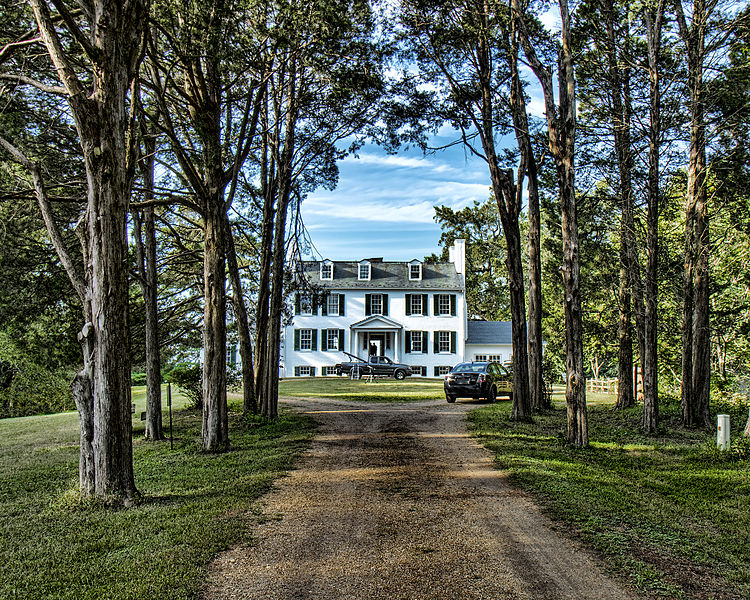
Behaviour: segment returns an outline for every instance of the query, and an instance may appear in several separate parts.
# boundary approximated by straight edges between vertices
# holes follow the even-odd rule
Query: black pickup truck
[[[411,369],[408,365],[395,363],[387,357],[381,356],[371,356],[366,360],[351,354],[344,353],[355,360],[349,362],[345,362],[335,365],[335,371],[337,375],[345,374],[350,375],[353,373],[360,376],[372,375],[387,376],[391,376],[398,380],[402,380],[406,377],[411,375]]]

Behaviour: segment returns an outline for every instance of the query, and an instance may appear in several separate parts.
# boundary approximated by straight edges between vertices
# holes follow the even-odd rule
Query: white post
[[[717,447],[721,450],[725,451],[730,449],[730,416],[726,414],[719,414],[717,417]]]

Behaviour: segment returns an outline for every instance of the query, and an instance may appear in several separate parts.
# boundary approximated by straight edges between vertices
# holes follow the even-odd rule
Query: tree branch
[[[19,163],[28,169],[32,177],[38,202],[50,239],[65,270],[83,305],[86,306],[86,288],[85,283],[67,249],[61,233],[53,216],[51,206],[48,199],[41,171],[39,164],[30,160],[19,150],[9,142],[0,136],[0,145]]]
[[[0,73],[0,80],[13,81],[22,84],[32,86],[44,92],[64,96],[69,96],[68,91],[65,87],[59,86],[50,86],[29,77],[22,75]]]

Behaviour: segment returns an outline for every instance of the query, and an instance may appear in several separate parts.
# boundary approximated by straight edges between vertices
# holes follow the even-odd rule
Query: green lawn
[[[194,598],[203,582],[206,565],[214,555],[248,533],[242,514],[254,510],[255,500],[291,466],[296,455],[307,445],[312,425],[307,419],[286,412],[277,423],[243,426],[235,413],[230,418],[231,453],[210,456],[199,451],[200,413],[179,409],[186,403],[179,394],[173,399],[175,447],[171,452],[169,442],[147,442],[142,439],[143,388],[134,388],[133,398],[137,405],[134,421],[134,466],[137,486],[143,497],[133,509],[117,510],[81,501],[74,491],[78,466],[78,415],[74,413],[0,420],[0,598],[117,600],[143,598],[176,599]],[[163,422],[168,426],[166,409]]]
[[[527,424],[509,422],[509,403],[501,403],[476,409],[470,416],[474,432],[484,445],[496,453],[496,466],[507,472],[512,483],[531,492],[552,518],[564,524],[603,554],[611,568],[627,578],[645,594],[670,598],[727,598],[750,599],[750,460],[747,455],[719,453],[715,449],[715,434],[678,428],[679,405],[675,402],[662,404],[662,433],[651,438],[640,433],[641,407],[625,411],[612,411],[613,397],[591,398],[589,413],[590,449],[574,449],[565,444],[566,417],[561,393],[554,395],[556,409]],[[734,434],[743,427],[748,408],[732,409]]]
[[[279,395],[290,397],[317,397],[351,401],[389,402],[402,401],[415,401],[444,398],[443,379],[408,378],[402,381],[397,381],[393,379],[376,379],[370,384],[366,379],[352,380],[346,377],[306,377],[281,380],[279,384]]]

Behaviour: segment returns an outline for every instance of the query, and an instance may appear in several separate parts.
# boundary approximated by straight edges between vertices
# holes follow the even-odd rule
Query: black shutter
[[[294,375],[298,377],[299,375],[300,377],[300,368],[299,366],[295,366],[294,369]]]
[[[440,375],[439,371],[440,367],[436,366],[434,368],[434,375],[435,377],[439,377]]]
[[[410,331],[406,331],[405,334],[405,353],[411,353],[411,336],[412,332]]]
[[[450,335],[450,352],[455,354],[456,353],[457,341],[457,332],[453,331],[452,331]]]
[[[328,295],[323,295],[320,300],[321,310],[321,315],[323,316],[327,316],[328,312]]]
[[[428,316],[429,314],[428,299],[428,295],[423,293],[422,298],[422,313],[424,316]]]
[[[384,316],[388,316],[388,294],[382,294],[382,315]]]
[[[311,338],[311,350],[316,352],[317,348],[317,334],[318,330],[316,329],[312,329],[311,332],[312,333]]]
[[[295,314],[300,314],[301,312],[301,301],[300,294],[296,292],[295,297]]]
[[[440,315],[439,308],[439,299],[440,295],[438,294],[434,294],[433,299],[433,305],[434,310],[433,314],[436,316]]]
[[[345,316],[345,298],[344,294],[339,294],[339,316]]]
[[[295,328],[294,333],[294,350],[299,352],[300,348],[300,330]]]
[[[320,301],[320,298],[317,294],[313,294],[311,298],[311,311],[313,315],[318,315],[318,305]]]
[[[371,294],[365,294],[365,316],[370,316],[371,314]]]
[[[422,335],[422,353],[428,354],[428,332],[423,330]]]
[[[435,354],[439,353],[439,332],[433,332],[434,339],[433,340],[433,349]]]
[[[321,350],[324,351],[328,351],[328,338],[327,331],[329,330],[323,329],[321,331]]]
[[[316,372],[316,367],[312,366],[310,369],[310,376],[314,377]]]
[[[338,351],[343,351],[344,345],[344,330],[339,328],[338,333]]]
[[[456,296],[457,295],[453,294],[450,297],[450,307],[452,317],[457,315],[457,301]]]
[[[411,294],[406,294],[405,297],[406,306],[405,307],[405,315],[409,317],[412,313],[411,306]]]

